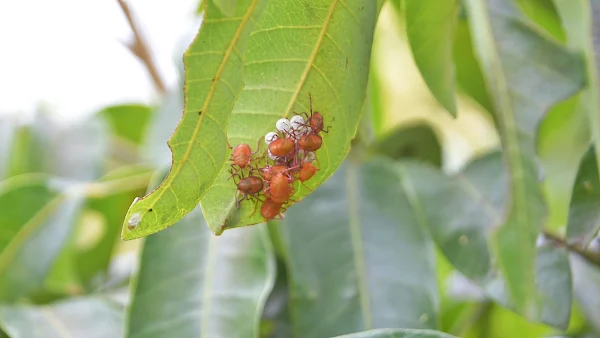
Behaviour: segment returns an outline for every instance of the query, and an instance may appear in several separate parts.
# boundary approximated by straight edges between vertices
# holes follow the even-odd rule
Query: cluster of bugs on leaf
[[[290,198],[294,193],[294,182],[298,181],[308,189],[304,183],[312,178],[319,169],[312,163],[316,161],[320,165],[315,153],[322,145],[321,132],[329,133],[329,126],[325,129],[323,116],[318,112],[312,110],[312,99],[309,94],[310,113],[303,112],[295,115],[290,119],[283,118],[276,121],[276,132],[270,132],[266,134],[264,140],[268,146],[267,155],[257,156],[258,148],[254,154],[248,144],[242,143],[236,146],[232,151],[230,172],[239,193],[242,197],[235,202],[238,209],[242,200],[255,200],[255,213],[259,201],[262,202],[261,211],[261,216],[267,220],[282,217],[286,204],[293,202]],[[264,157],[264,166],[259,166],[260,160]]]

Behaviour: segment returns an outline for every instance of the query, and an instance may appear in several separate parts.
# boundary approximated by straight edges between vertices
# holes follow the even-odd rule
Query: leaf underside
[[[315,176],[305,183],[308,188],[314,189],[327,180],[334,172],[346,156],[350,148],[350,141],[356,132],[365,97],[372,39],[378,9],[375,1],[362,1],[318,0],[269,1],[250,38],[245,56],[246,85],[236,103],[232,113],[228,131],[228,142],[233,146],[245,142],[255,150],[259,141],[261,142],[259,155],[266,153],[266,144],[262,141],[266,132],[275,131],[275,122],[282,117],[290,118],[296,113],[309,111],[309,93],[312,97],[313,108],[324,116],[325,125],[331,126],[329,133],[322,133],[323,145],[316,153],[319,170]],[[217,180],[200,202],[210,229],[219,236],[225,229],[256,224],[264,221],[253,201],[243,201],[239,210],[235,207],[236,187],[229,178],[229,166],[225,165],[221,171]],[[290,198],[294,201],[300,201],[311,192],[296,181],[295,187],[296,193]],[[264,165],[264,157],[259,164]]]

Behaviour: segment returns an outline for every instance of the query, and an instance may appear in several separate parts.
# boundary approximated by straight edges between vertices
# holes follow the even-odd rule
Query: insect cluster
[[[259,201],[263,202],[261,209],[261,216],[268,220],[280,216],[285,210],[284,206],[291,201],[290,197],[294,194],[294,182],[298,181],[302,184],[312,178],[318,170],[312,162],[318,162],[315,152],[322,146],[321,132],[329,132],[329,126],[325,131],[323,117],[320,113],[312,111],[312,101],[311,103],[310,114],[304,113],[295,115],[290,120],[283,118],[278,120],[276,124],[276,132],[270,132],[265,135],[265,141],[268,146],[267,155],[257,156],[258,150],[253,154],[249,144],[243,143],[236,146],[232,153],[230,173],[242,198],[236,201],[238,209],[242,200],[255,200],[255,211]],[[259,159],[265,158],[264,166],[259,166]],[[243,175],[246,170],[247,175]]]

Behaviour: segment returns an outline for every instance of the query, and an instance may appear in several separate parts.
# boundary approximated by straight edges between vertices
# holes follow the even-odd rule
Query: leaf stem
[[[154,63],[148,48],[141,35],[137,25],[133,17],[130,9],[125,0],[117,0],[118,3],[125,16],[134,35],[134,41],[127,46],[133,54],[139,58],[142,62],[150,75],[157,90],[161,94],[166,94],[166,87],[158,72],[158,71]]]
[[[570,251],[576,253],[584,259],[590,263],[600,267],[600,253],[597,253],[583,249],[574,244],[570,244],[563,238],[552,233],[547,230],[544,230],[543,233],[544,236],[549,239]]]

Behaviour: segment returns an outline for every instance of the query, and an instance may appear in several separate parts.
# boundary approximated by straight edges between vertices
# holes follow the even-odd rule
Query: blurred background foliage
[[[25,124],[16,114],[1,116],[0,131],[0,337],[331,337],[366,330],[360,337],[447,337],[435,330],[462,337],[600,337],[600,242],[596,235],[600,204],[598,172],[594,150],[588,150],[589,136],[576,116],[579,96],[552,107],[541,124],[537,148],[546,169],[544,187],[550,211],[545,236],[539,238],[536,254],[537,286],[545,298],[542,315],[527,319],[515,310],[492,264],[485,239],[508,198],[506,177],[499,154],[500,138],[494,120],[495,110],[474,52],[466,8],[459,6],[455,31],[448,42],[456,72],[456,118],[449,114],[447,102],[438,101],[424,80],[430,75],[419,70],[407,31],[403,1],[389,1],[381,8],[375,32],[366,105],[352,152],[336,174],[306,199],[289,209],[284,220],[228,231],[216,238],[209,230],[198,207],[171,228],[137,241],[120,240],[123,218],[134,198],[152,190],[166,174],[172,157],[166,144],[183,112],[183,70],[179,60],[179,84],[168,89],[154,80],[158,93],[152,105],[139,102],[118,102],[74,123],[58,122],[44,106]],[[541,33],[558,42],[573,45],[557,10],[560,0],[514,0]],[[226,13],[237,1],[216,1]],[[147,68],[149,58],[132,47],[132,51]],[[381,328],[400,328],[394,331],[367,331]],[[457,229],[468,235],[457,236]]]

